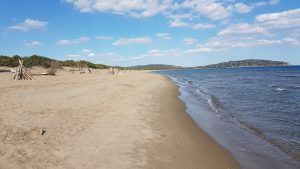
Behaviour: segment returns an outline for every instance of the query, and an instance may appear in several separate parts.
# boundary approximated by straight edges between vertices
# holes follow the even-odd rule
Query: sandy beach
[[[177,98],[179,94],[176,85],[164,76],[140,71],[125,72],[118,75],[110,75],[106,71],[94,70],[94,74],[88,75],[63,71],[58,72],[57,76],[39,76],[30,81],[18,81],[12,80],[13,74],[9,73],[0,73],[0,169],[7,169],[98,169],[102,168],[109,169],[131,168],[184,169],[229,169],[240,168],[238,164],[231,154],[218,145],[205,133],[199,128],[185,112],[185,105]]]

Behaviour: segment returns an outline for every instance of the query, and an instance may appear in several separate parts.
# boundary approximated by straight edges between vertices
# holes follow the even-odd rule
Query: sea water
[[[286,67],[269,67],[235,68],[181,70],[161,71],[155,72],[168,76],[179,85],[180,94],[180,99],[186,104],[187,112],[197,124],[201,128],[211,136],[217,142],[233,154],[240,164],[242,168],[249,169],[300,169],[300,66],[288,66]]]

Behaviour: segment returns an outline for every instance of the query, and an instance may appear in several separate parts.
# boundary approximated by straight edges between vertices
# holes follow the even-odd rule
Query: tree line
[[[95,64],[88,61],[83,60],[77,61],[72,60],[60,61],[46,57],[37,55],[34,55],[26,57],[22,57],[18,55],[15,55],[11,57],[9,56],[0,55],[0,66],[15,67],[17,67],[19,64],[19,59],[23,60],[23,62],[24,66],[29,68],[35,66],[41,66],[45,68],[49,68],[51,67],[58,68],[62,68],[63,66],[70,67],[82,67],[85,65],[86,65],[91,68],[98,69],[105,69],[109,68],[109,66],[102,64]]]

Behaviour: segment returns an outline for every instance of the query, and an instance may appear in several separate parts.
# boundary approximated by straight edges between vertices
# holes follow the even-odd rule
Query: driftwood
[[[14,77],[15,80],[31,80],[33,79],[27,72],[23,65],[23,61],[19,59],[19,66],[18,66],[15,74]]]
[[[73,74],[75,71],[80,71],[80,69],[70,69],[69,71]]]
[[[117,68],[110,67],[109,70],[110,71],[107,73],[112,74],[114,75],[115,74],[120,74],[120,70]]]
[[[9,69],[0,69],[0,73],[4,73],[8,72],[15,73],[16,71],[17,70]]]
[[[48,69],[47,72],[41,73],[33,73],[30,75],[37,76],[44,75],[55,76],[56,75],[56,71],[58,70],[54,69]]]
[[[0,69],[0,73],[11,72],[11,70],[9,69]]]
[[[80,69],[80,74],[92,74],[92,72],[88,66],[86,64],[83,69],[82,67],[81,71]]]
[[[12,69],[10,69],[10,72],[15,73],[16,73],[16,70]]]

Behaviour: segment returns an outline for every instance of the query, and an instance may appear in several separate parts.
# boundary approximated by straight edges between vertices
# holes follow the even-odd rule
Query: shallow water
[[[300,70],[300,66],[293,66],[291,67],[238,68],[218,69],[184,70],[161,71],[157,72],[168,76],[179,85],[181,94],[180,98],[184,101],[187,107],[187,111],[197,124],[209,134],[220,144],[231,152],[240,163],[242,167],[247,169],[286,168],[292,169],[300,168]]]

